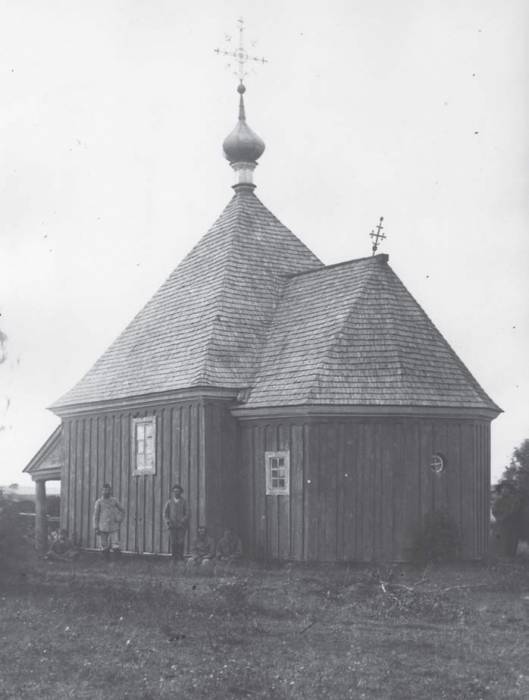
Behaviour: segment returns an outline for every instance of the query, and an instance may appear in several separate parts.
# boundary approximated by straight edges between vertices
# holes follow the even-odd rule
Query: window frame
[[[266,495],[280,496],[283,495],[290,496],[290,455],[289,451],[267,451],[265,454],[265,469],[266,491]],[[279,468],[284,469],[283,476],[273,476],[272,471]],[[284,486],[273,486],[273,479],[284,479]],[[274,465],[273,460],[279,460],[281,459],[285,462],[281,465]]]
[[[156,472],[156,416],[152,415],[137,417],[132,419],[132,443],[131,447],[133,466],[133,475],[154,475]],[[150,425],[152,430],[151,442],[152,440],[151,463],[149,466],[138,467],[138,456],[148,454],[145,450],[142,454],[138,450],[138,427],[142,425]],[[142,440],[146,445],[146,437]]]

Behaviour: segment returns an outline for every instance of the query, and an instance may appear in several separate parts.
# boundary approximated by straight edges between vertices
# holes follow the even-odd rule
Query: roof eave
[[[140,409],[198,399],[206,399],[235,400],[240,391],[240,387],[235,388],[217,387],[206,385],[197,385],[188,388],[140,395],[120,397],[88,402],[81,402],[69,404],[52,404],[48,409],[62,418],[66,418],[78,415],[113,412],[120,410],[131,410]]]
[[[347,404],[343,405],[319,404],[296,404],[298,405],[268,406],[237,406],[231,409],[232,415],[243,420],[248,420],[273,417],[278,418],[286,418],[302,416],[311,417],[330,417],[339,416],[348,417],[431,418],[476,420],[478,419],[492,421],[503,411],[497,407],[461,407],[412,405],[408,406],[390,405],[373,405]]]

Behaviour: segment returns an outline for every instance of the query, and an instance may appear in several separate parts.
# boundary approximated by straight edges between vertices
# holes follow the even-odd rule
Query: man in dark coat
[[[169,532],[171,554],[174,561],[183,560],[184,556],[184,551],[185,537],[188,525],[189,515],[187,504],[182,495],[183,491],[182,487],[178,483],[172,487],[172,497],[166,502],[163,513],[165,522]]]

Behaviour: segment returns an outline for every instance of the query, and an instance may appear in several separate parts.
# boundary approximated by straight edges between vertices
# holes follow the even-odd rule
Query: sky
[[[232,195],[233,174],[222,155],[221,143],[237,121],[236,76],[214,49],[234,45],[238,17],[244,16],[250,52],[268,59],[247,76],[247,122],[267,143],[255,175],[259,199],[327,264],[370,255],[369,233],[383,215],[387,237],[381,252],[487,392],[505,411],[492,425],[492,473],[497,479],[516,445],[529,436],[529,226],[529,4],[522,0],[345,0],[182,2],[175,0],[0,0],[0,332],[6,336],[0,359],[0,484],[32,482],[20,472],[60,420],[45,408],[78,381],[216,219]]]

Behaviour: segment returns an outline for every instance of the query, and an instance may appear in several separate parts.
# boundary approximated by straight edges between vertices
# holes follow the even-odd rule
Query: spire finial
[[[376,228],[376,234],[374,230],[371,231],[370,236],[373,240],[372,249],[372,255],[374,256],[378,249],[379,245],[379,241],[385,240],[387,237],[382,231],[384,227],[383,227],[382,223],[385,218],[381,216],[378,224]]]
[[[242,81],[241,81],[237,88],[237,90],[240,96],[239,105],[239,121],[245,121],[245,109],[243,96],[246,90],[246,89]]]
[[[233,50],[226,48],[223,49],[217,48],[213,51],[219,55],[236,59],[237,63],[237,67],[233,71],[234,75],[238,77],[239,81],[239,89],[242,85],[244,89],[244,80],[248,74],[246,67],[247,62],[257,62],[263,64],[269,62],[264,57],[260,57],[249,55],[245,47],[244,36],[244,20],[242,17],[237,20],[239,33],[239,43],[237,48]],[[225,40],[227,44],[231,43],[232,39],[231,35],[225,34]],[[225,66],[229,69],[234,69],[231,62]],[[255,46],[256,42],[252,42],[252,47]]]
[[[244,82],[247,75],[247,64],[251,62],[268,63],[266,58],[249,55],[245,47],[244,36],[244,20],[239,18],[238,23],[239,39],[237,48],[233,50],[217,48],[214,53],[236,60],[235,71],[231,61],[226,67],[231,69],[238,79],[239,106],[238,123],[235,128],[224,141],[223,145],[224,153],[237,175],[237,184],[253,187],[253,171],[257,165],[257,161],[264,151],[265,145],[261,138],[250,129],[246,122],[244,95],[246,88]],[[229,44],[232,40],[231,35],[225,35],[225,41]]]

